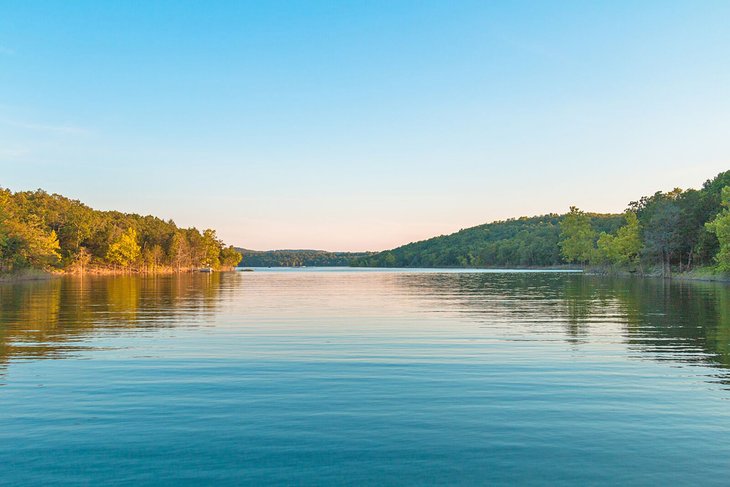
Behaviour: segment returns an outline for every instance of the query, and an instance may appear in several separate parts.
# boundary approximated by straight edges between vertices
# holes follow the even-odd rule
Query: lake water
[[[248,484],[329,485],[520,484],[727,485],[730,479],[730,288],[725,285],[597,278],[570,273],[401,271],[306,269],[153,277],[89,277],[0,285],[0,485],[235,485]]]

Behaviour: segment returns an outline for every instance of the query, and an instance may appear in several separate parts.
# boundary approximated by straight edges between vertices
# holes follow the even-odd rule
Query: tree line
[[[701,267],[712,267],[730,273],[730,170],[705,182],[702,188],[655,193],[630,203],[621,215],[586,213],[575,207],[563,215],[554,214],[506,220],[464,229],[456,233],[406,245],[370,256],[354,259],[352,265],[384,267],[546,267],[574,264],[635,272],[658,272],[666,275],[674,269],[681,272]]]
[[[156,217],[110,211],[95,210],[78,201],[56,194],[50,194],[42,190],[18,192],[0,188],[0,273],[11,273],[25,269],[62,270],[76,272],[92,270],[131,271],[141,272],[182,271],[203,267],[215,269],[232,268],[241,260],[241,255],[231,246],[226,246],[217,236],[215,230],[207,229],[201,232],[195,228],[180,228],[171,220],[166,221]]]
[[[565,265],[559,246],[561,230],[560,223],[565,216],[554,214],[540,216],[515,218],[481,225],[461,230],[453,234],[440,236],[418,242],[411,243],[397,248],[354,260],[352,265],[357,266],[388,267],[548,267]],[[592,225],[604,231],[613,232],[620,226],[621,215],[586,214]]]
[[[333,252],[318,250],[297,249],[293,250],[281,250],[259,251],[241,249],[237,249],[243,256],[240,265],[251,267],[298,267],[305,266],[309,267],[330,266],[349,266],[353,259],[367,256],[373,254],[366,252]]]
[[[689,271],[699,267],[711,267],[723,272],[730,272],[730,171],[726,171],[705,182],[700,190],[676,188],[668,192],[659,192],[630,203],[624,214],[624,224],[614,233],[601,232],[592,226],[589,218],[577,208],[572,207],[561,223],[560,253],[566,261],[599,267],[620,269],[644,273],[648,271],[667,275],[675,270],[679,272]]]

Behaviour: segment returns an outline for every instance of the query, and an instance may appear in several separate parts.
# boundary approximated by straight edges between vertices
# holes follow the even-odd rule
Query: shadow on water
[[[0,285],[0,367],[5,367],[13,359],[63,358],[70,353],[88,348],[87,340],[96,333],[122,333],[143,332],[166,327],[181,326],[199,326],[210,321],[218,307],[222,296],[232,290],[238,278],[236,274],[215,273],[211,274],[185,274],[177,276],[103,276],[67,277],[46,281],[33,281]]]

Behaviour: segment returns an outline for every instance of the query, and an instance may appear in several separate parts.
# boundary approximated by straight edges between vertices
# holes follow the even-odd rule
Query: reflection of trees
[[[131,329],[140,330],[174,326],[187,322],[199,323],[201,319],[216,312],[223,292],[241,277],[234,273],[214,273],[155,276],[72,277],[49,280],[0,285],[0,366],[15,358],[54,358],[80,348],[90,333],[98,331],[112,332]]]
[[[730,287],[721,284],[640,279],[616,279],[562,274],[414,273],[391,275],[388,279],[397,286],[396,293],[411,296],[423,309],[464,315],[468,320],[500,325],[502,330],[514,329],[516,334],[533,333],[557,334],[577,346],[607,336],[610,341],[622,341],[636,357],[684,363],[708,364],[730,369]],[[216,273],[149,277],[140,276],[65,278],[50,281],[0,285],[0,367],[13,358],[58,357],[83,347],[90,334],[100,331],[107,333],[144,330],[200,323],[217,312],[223,295],[233,290],[241,275]]]
[[[730,368],[730,287],[724,284],[653,279],[629,279],[546,273],[526,274],[497,273],[425,274],[405,275],[399,282],[424,297],[437,300],[443,308],[469,314],[471,318],[486,322],[508,319],[527,328],[541,326],[562,327],[567,339],[574,343],[589,342],[591,333],[603,333],[610,324],[620,325],[618,338],[628,344],[630,349],[647,358],[687,363],[700,363]]]
[[[565,316],[567,322],[566,327],[566,332],[569,341],[576,343],[580,343],[585,341],[588,334],[588,324],[596,311],[596,303],[603,301],[600,297],[596,295],[595,289],[581,276],[570,276],[563,284],[562,306]]]
[[[695,282],[674,282],[659,280],[629,280],[628,292],[613,292],[625,310],[627,329],[627,339],[632,349],[651,354],[658,360],[668,360],[705,363],[730,368],[730,288],[723,284]],[[622,282],[613,282],[614,289],[621,286]]]
[[[595,316],[612,307],[617,313],[612,317],[624,325],[624,337],[631,350],[639,351],[644,356],[651,355],[653,359],[705,363],[730,368],[730,353],[728,341],[730,337],[730,288],[722,284],[652,279],[617,279],[584,277],[591,290],[592,297],[583,299],[591,309],[586,319],[596,319]]]

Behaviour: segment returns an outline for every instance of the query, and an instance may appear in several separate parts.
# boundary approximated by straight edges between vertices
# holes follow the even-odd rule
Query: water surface
[[[0,483],[12,485],[97,484],[146,485],[221,484],[371,485],[476,484],[726,484],[730,468],[730,292],[725,285],[594,278],[568,273],[308,269],[152,277],[90,277],[0,285]]]

